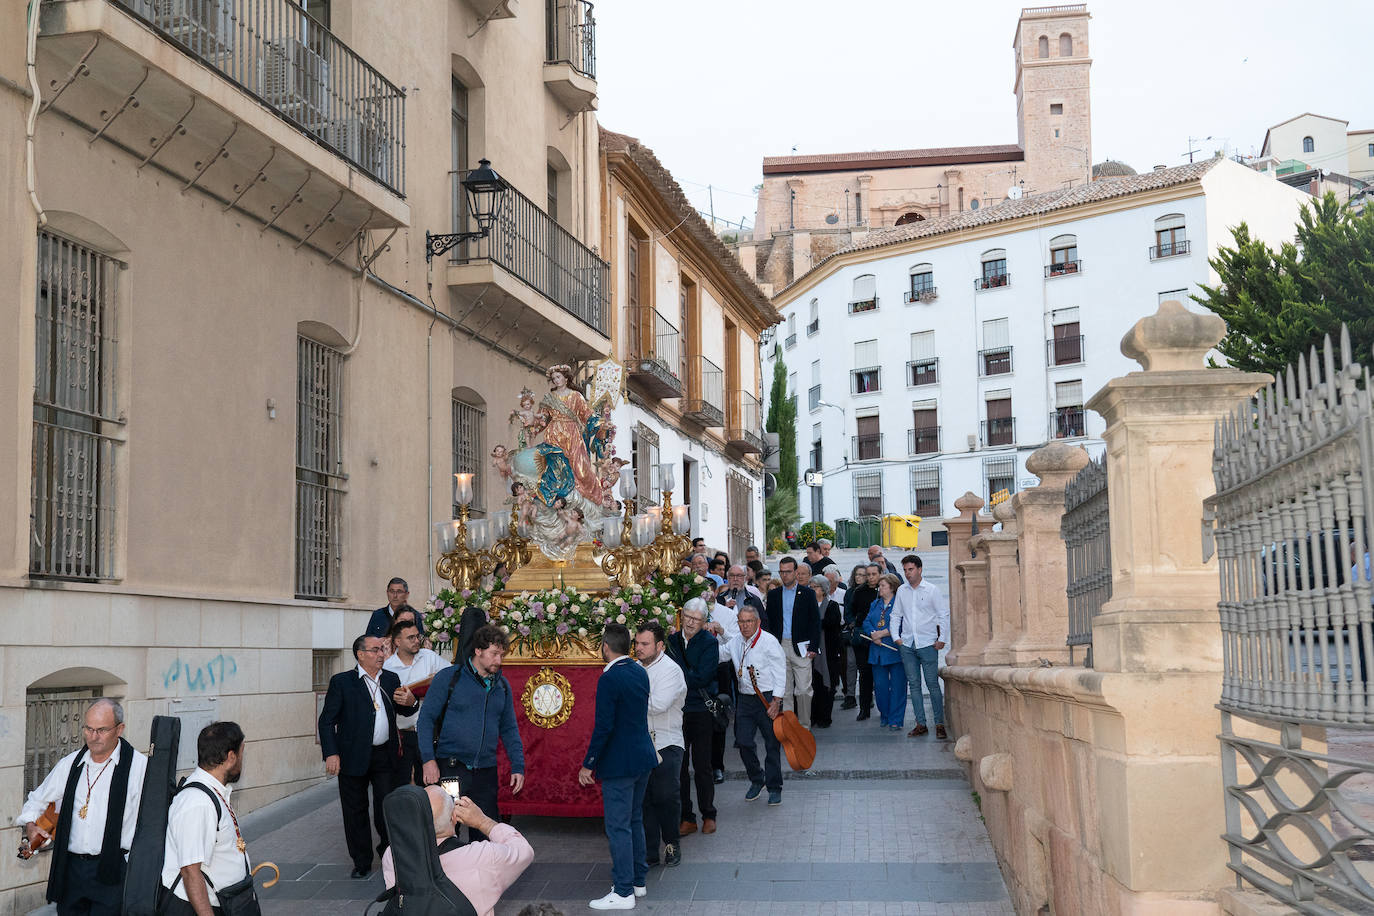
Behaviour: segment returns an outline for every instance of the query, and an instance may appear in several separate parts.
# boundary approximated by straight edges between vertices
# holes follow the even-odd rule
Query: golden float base
[[[512,574],[506,584],[506,590],[516,593],[537,591],[548,588],[574,587],[580,591],[592,593],[609,591],[611,583],[594,558],[592,542],[584,542],[578,546],[572,561],[554,561],[535,549],[530,563],[519,568]]]

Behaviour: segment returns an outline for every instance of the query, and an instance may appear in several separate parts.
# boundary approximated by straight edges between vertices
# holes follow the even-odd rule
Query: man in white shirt
[[[88,913],[97,916],[117,916],[121,912],[127,855],[137,822],[147,758],[123,739],[124,713],[121,704],[107,697],[92,701],[85,710],[83,730],[85,746],[61,759],[39,786],[30,793],[15,823],[24,828],[24,838],[33,850],[51,838],[34,824],[51,803],[58,811],[58,820],[52,836],[53,848],[46,899],[57,904],[59,914]]]
[[[422,697],[434,674],[449,664],[433,650],[421,646],[422,636],[416,623],[404,617],[394,624],[390,633],[395,652],[383,663],[383,668],[396,674],[402,686],[410,688],[417,697]],[[396,785],[410,784],[424,785],[421,760],[415,726],[419,716],[418,709],[414,714],[402,715],[398,712],[396,719],[401,749],[400,765],[396,772]]]
[[[936,737],[946,740],[947,734],[943,719],[943,698],[938,675],[938,658],[950,629],[950,615],[948,603],[937,587],[923,579],[922,560],[913,554],[903,557],[902,564],[906,581],[897,591],[890,623],[890,629],[902,659],[917,725],[908,733],[908,738],[928,734],[921,684],[922,680],[930,694]]]
[[[244,879],[251,872],[245,843],[229,796],[242,773],[244,734],[236,722],[214,722],[202,729],[197,738],[198,766],[179,789],[168,812],[168,826],[161,883],[168,891],[163,916],[215,916],[220,906],[218,892]]]
[[[738,695],[735,723],[736,743],[751,783],[745,797],[747,801],[756,800],[766,786],[768,790],[768,805],[781,805],[782,780],[780,744],[773,731],[772,721],[781,713],[787,668],[781,644],[772,634],[762,629],[757,611],[745,606],[737,614],[739,632],[729,643],[728,647]],[[755,732],[762,732],[765,749],[765,764],[760,766],[756,750]]]
[[[681,862],[680,841],[681,802],[680,781],[685,743],[683,733],[683,710],[687,688],[683,671],[665,652],[666,634],[660,624],[649,620],[638,627],[635,639],[636,657],[649,676],[648,727],[660,762],[650,774],[642,807],[646,850],[646,863],[651,867],[658,864],[660,836],[663,844],[663,864],[671,868]]]

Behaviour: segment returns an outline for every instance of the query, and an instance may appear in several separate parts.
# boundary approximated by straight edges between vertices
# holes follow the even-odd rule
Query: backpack
[[[387,901],[381,916],[478,916],[474,906],[444,872],[440,861],[430,802],[425,789],[407,784],[396,788],[384,798],[383,811],[387,826],[395,878],[394,887],[384,892],[378,899]]]
[[[157,916],[170,804],[176,791],[176,766],[182,720],[174,716],[154,716],[151,729],[149,758],[144,777],[135,833],[129,850],[123,898],[123,915],[128,916]]]

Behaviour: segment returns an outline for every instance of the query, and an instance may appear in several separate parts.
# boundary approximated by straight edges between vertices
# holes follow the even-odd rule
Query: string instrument
[[[17,854],[19,858],[27,860],[35,854],[49,847],[53,840],[58,820],[58,814],[55,803],[49,803],[46,809],[34,822],[34,826],[45,835],[39,838],[38,846],[31,846],[26,834],[22,836]]]
[[[784,708],[772,722],[775,736],[785,752],[789,766],[795,771],[801,771],[810,768],[814,763],[816,755],[816,745],[814,735],[801,724],[795,712]],[[749,665],[748,671],[755,695],[766,708],[770,705],[764,699],[758,685],[754,667]]]

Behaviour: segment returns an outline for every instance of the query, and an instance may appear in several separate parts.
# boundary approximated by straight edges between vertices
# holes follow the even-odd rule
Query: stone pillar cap
[[[966,493],[954,501],[955,508],[961,511],[971,509],[975,512],[981,509],[984,505],[984,500],[969,490]]]
[[[1016,515],[1010,499],[1000,502],[993,510],[992,514],[995,520],[1003,524],[1004,530],[1007,530],[1009,523],[1014,522]]]
[[[1138,320],[1123,338],[1120,347],[1122,354],[1137,361],[1145,371],[1202,370],[1204,355],[1226,335],[1225,321],[1215,314],[1200,314],[1188,311],[1178,300],[1168,300],[1160,304],[1156,314]]]
[[[1085,449],[1081,446],[1056,441],[1039,448],[1028,456],[1025,463],[1026,471],[1040,478],[1040,486],[1062,488],[1080,470],[1088,464],[1090,459]]]

